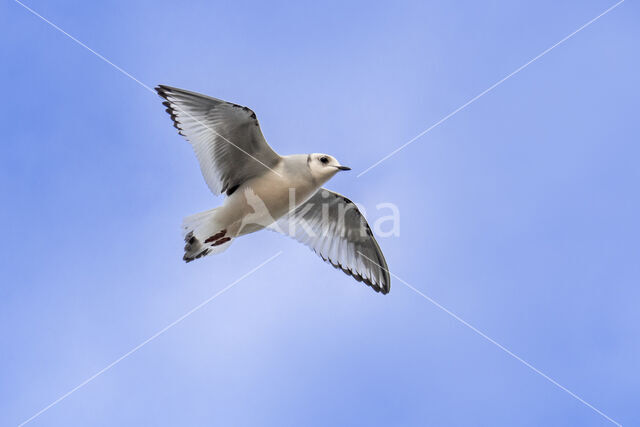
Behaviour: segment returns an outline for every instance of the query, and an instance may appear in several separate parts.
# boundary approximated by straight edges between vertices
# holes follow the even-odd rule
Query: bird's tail
[[[219,208],[216,208],[202,212],[184,218],[182,225],[184,240],[185,238],[185,252],[183,260],[187,262],[212,254],[217,254],[222,252],[230,246],[232,242],[232,236],[228,235],[227,231],[224,226],[216,217]]]

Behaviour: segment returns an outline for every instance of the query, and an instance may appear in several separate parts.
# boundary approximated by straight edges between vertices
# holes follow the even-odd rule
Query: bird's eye
[[[326,156],[324,156],[320,158],[321,163],[326,164],[328,164],[329,160]]]

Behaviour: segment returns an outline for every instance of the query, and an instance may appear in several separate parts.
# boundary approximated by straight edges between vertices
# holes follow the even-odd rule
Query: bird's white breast
[[[284,162],[272,171],[268,171],[264,175],[251,179],[238,188],[231,196],[227,198],[223,206],[224,215],[229,226],[238,235],[248,234],[266,227],[309,199],[320,187],[322,183],[316,182],[307,171],[306,164],[298,161],[288,163]]]

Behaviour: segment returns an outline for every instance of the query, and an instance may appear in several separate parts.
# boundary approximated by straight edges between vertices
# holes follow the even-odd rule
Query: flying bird
[[[185,241],[185,253],[183,259],[187,262],[226,250],[237,237],[267,228],[283,233],[308,246],[325,261],[384,295],[390,291],[390,277],[384,256],[366,220],[351,200],[321,186],[335,175],[350,168],[342,165],[332,156],[320,153],[280,156],[266,142],[255,113],[249,108],[197,93],[164,85],[155,88],[180,135],[188,141],[194,150],[207,185],[215,195],[227,195],[222,206],[186,217],[182,225]]]

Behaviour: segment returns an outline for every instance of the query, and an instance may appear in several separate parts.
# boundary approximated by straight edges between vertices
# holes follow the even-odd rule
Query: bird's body
[[[268,226],[305,202],[319,189],[323,182],[315,180],[304,166],[307,161],[307,155],[287,155],[274,167],[272,172],[250,179],[241,185],[225,199],[222,205],[216,209],[215,221],[221,229],[227,230],[226,236],[238,237],[258,231]],[[251,202],[251,197],[247,197],[248,191],[262,203],[258,209]],[[267,209],[259,209],[263,207]]]
[[[275,173],[267,173],[263,176],[249,180],[244,186],[239,188],[240,192],[244,189],[251,189],[262,201],[269,212],[270,216],[275,220],[279,219],[293,208],[298,206],[310,198],[326,181],[316,180],[306,167],[307,155],[283,156],[282,160],[274,169]],[[243,200],[247,198],[239,194],[234,201],[228,200],[233,204],[238,199]]]
[[[326,261],[376,290],[385,293],[389,292],[389,275],[383,255],[366,221],[351,201],[343,196],[321,187],[339,171],[349,169],[329,155],[316,153],[281,156],[274,152],[264,139],[255,114],[248,108],[196,93],[162,85],[155,89],[166,101],[167,110],[180,134],[186,137],[193,146],[206,182],[214,194],[227,194],[222,206],[184,218],[183,229],[186,242],[184,260],[188,262],[227,249],[235,238],[269,227],[288,235],[308,245]]]

